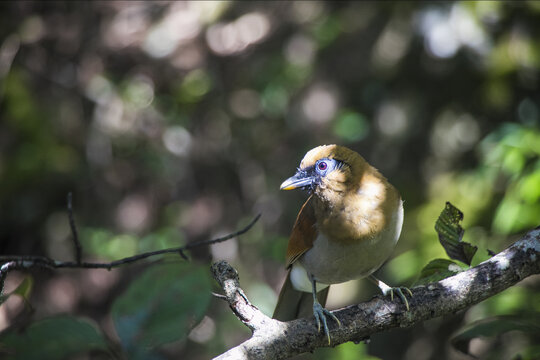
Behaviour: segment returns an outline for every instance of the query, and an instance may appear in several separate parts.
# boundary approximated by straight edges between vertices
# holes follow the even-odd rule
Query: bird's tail
[[[313,297],[311,293],[296,290],[293,286],[290,279],[290,270],[284,284],[280,292],[275,310],[274,311],[273,318],[280,321],[288,321],[301,318],[313,316]],[[320,304],[325,308],[329,287],[327,287],[317,293],[317,298]]]

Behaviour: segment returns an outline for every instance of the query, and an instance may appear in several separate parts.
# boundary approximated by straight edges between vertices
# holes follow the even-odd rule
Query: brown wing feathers
[[[286,266],[290,267],[295,260],[312,247],[315,239],[317,235],[316,222],[315,216],[311,202],[313,196],[310,196],[301,208],[292,231],[289,241],[286,256]]]

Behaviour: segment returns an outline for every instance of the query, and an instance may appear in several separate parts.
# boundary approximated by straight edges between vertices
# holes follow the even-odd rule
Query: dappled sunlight
[[[151,24],[151,20],[147,10],[147,5],[141,2],[133,2],[129,3],[124,3],[109,23],[106,24],[103,29],[103,37],[107,45],[113,48],[123,48],[129,46],[138,46],[142,43],[145,34]]]
[[[156,24],[154,24],[146,36],[142,45],[142,49],[152,57],[161,58],[171,55],[177,47],[197,37],[201,30],[200,13],[197,9],[188,2],[176,2],[171,5],[163,18]]]
[[[358,152],[396,186],[404,201],[404,228],[393,257],[379,272],[392,285],[410,285],[430,260],[447,257],[434,232],[434,223],[447,200],[464,212],[464,240],[479,247],[475,263],[506,247],[519,234],[540,224],[540,44],[540,7],[537,2],[462,1],[458,2],[186,1],[143,1],[50,3],[15,1],[4,4],[0,19],[0,151],[0,254],[49,256],[59,260],[74,261],[75,248],[66,208],[66,193],[71,192],[83,261],[110,261],[143,252],[173,247],[234,232],[257,213],[263,214],[257,226],[235,239],[187,253],[189,269],[217,258],[233,260],[246,289],[253,292],[254,304],[271,314],[277,293],[272,290],[282,283],[287,240],[306,193],[282,194],[278,186],[292,174],[306,150],[322,144],[341,144]],[[515,287],[464,312],[463,318],[437,319],[417,328],[374,335],[372,345],[346,345],[314,353],[313,358],[356,358],[364,354],[381,358],[455,358],[456,352],[440,344],[465,323],[504,313],[538,310],[538,280],[532,279],[525,286]],[[31,271],[35,281],[30,300],[38,318],[63,313],[85,316],[104,326],[121,348],[110,312],[121,292],[158,264],[142,264],[115,270]],[[160,355],[181,358],[209,358],[249,336],[249,332],[218,299],[186,338],[176,341]],[[371,288],[344,283],[331,290],[329,306],[346,306],[371,294]],[[17,295],[0,306],[0,328],[6,328],[27,310]],[[484,358],[494,345],[470,345]],[[22,281],[19,273],[8,274],[8,291],[13,290],[10,278]],[[179,263],[176,254],[157,262]],[[518,342],[506,338],[493,341],[497,345]]]
[[[44,296],[45,300],[45,306],[47,311],[53,313],[63,313],[73,311],[77,305],[81,295],[81,289],[75,280],[67,276],[58,276],[48,281]]]
[[[179,47],[175,53],[171,57],[171,65],[181,70],[192,70],[203,66],[205,62],[206,58],[204,51],[201,44],[194,43],[190,43],[183,46]]]
[[[180,157],[188,155],[191,147],[192,138],[190,133],[184,128],[180,126],[171,126],[164,131],[162,136],[163,142],[167,150],[175,155]]]
[[[316,84],[308,90],[302,103],[302,113],[309,122],[316,124],[323,124],[332,120],[338,109],[338,95],[336,89],[332,86],[328,84]]]
[[[210,26],[206,34],[206,38],[208,45],[213,52],[223,56],[236,54],[245,50],[250,46],[258,43],[265,39],[271,29],[271,25],[270,20],[267,15],[258,12],[254,12],[243,15],[233,22],[227,23],[220,23]]]
[[[151,78],[142,74],[138,74],[130,78],[126,86],[125,95],[125,102],[132,106],[135,111],[139,111],[150,106],[154,99],[154,84]]]
[[[316,20],[320,18],[326,11],[326,6],[325,2],[321,1],[293,1],[291,6],[292,14],[292,18],[299,23],[308,23]]]
[[[479,140],[480,131],[477,120],[467,113],[462,114],[458,114],[449,109],[442,112],[435,120],[433,131],[431,137],[431,145],[435,156],[443,158],[449,158],[454,157],[463,152],[470,150]]]
[[[36,15],[37,16],[32,16],[28,18],[21,24],[21,28],[19,34],[21,42],[27,44],[36,42],[42,39],[46,34],[46,27],[41,17]]]
[[[393,69],[401,59],[405,56],[413,36],[411,25],[403,18],[399,18],[391,21],[385,28],[377,40],[373,51],[371,60],[374,67],[382,70],[389,71]]]
[[[311,38],[303,34],[296,34],[287,42],[284,48],[284,54],[288,62],[295,65],[304,65],[302,66],[310,65],[314,61],[317,48],[316,42]]]
[[[139,194],[133,194],[121,200],[116,210],[116,222],[120,229],[129,232],[141,232],[147,228],[150,222],[151,206],[148,199],[144,196]]]
[[[404,108],[400,103],[392,101],[382,103],[379,108],[375,120],[378,128],[382,134],[390,138],[401,136],[408,130],[410,120],[408,118]]]
[[[429,8],[420,14],[419,25],[419,30],[425,35],[425,46],[431,55],[440,58],[449,58],[454,56],[461,47],[467,47],[473,50],[477,53],[484,54],[488,51],[491,45],[483,30],[478,24],[470,11],[464,3],[455,3],[448,9],[437,7]]]
[[[457,294],[461,294],[464,296],[471,291],[471,286],[475,286],[475,277],[469,278],[470,274],[466,273],[459,273],[447,279],[440,280],[440,282],[443,287],[449,291]]]
[[[235,91],[231,94],[229,102],[231,109],[236,116],[240,118],[253,118],[260,114],[261,108],[260,99],[259,95],[256,91],[249,89],[242,89]]]

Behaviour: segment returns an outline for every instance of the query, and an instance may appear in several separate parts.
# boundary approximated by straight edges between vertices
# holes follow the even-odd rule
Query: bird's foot
[[[378,286],[382,292],[384,296],[388,296],[389,293],[392,301],[393,301],[394,297],[394,292],[396,292],[398,296],[405,305],[408,312],[410,310],[408,301],[403,291],[409,294],[412,299],[413,295],[410,289],[406,287],[391,287],[376,278],[372,274],[367,278]]]
[[[314,302],[313,307],[313,311],[315,318],[317,322],[319,333],[321,330],[321,323],[322,323],[324,331],[327,337],[329,346],[331,344],[331,340],[328,327],[327,322],[326,316],[328,316],[338,323],[338,327],[341,327],[341,323],[337,317],[328,310],[322,306],[319,302]]]
[[[389,293],[392,301],[394,300],[394,292],[396,293],[401,300],[405,305],[408,312],[410,310],[409,305],[407,298],[403,292],[403,291],[407,292],[411,299],[413,295],[410,289],[406,287],[388,287],[385,289],[380,289],[383,291],[383,295],[388,296]]]

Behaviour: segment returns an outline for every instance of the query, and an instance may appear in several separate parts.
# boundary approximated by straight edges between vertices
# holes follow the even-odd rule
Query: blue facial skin
[[[313,191],[316,186],[320,183],[320,179],[325,176],[329,173],[333,171],[342,167],[344,163],[338,160],[325,158],[317,161],[314,166],[307,168],[303,170],[298,169],[297,176],[302,176],[302,177],[311,179],[311,183],[301,188],[305,190]]]

